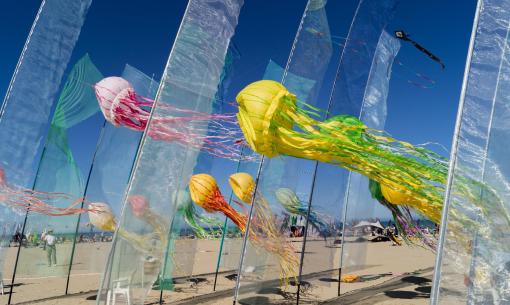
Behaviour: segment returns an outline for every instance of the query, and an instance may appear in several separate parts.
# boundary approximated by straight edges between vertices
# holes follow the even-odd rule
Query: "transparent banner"
[[[78,216],[73,213],[67,216],[64,210],[73,204],[79,209],[84,193],[87,171],[90,167],[102,125],[97,123],[94,117],[101,119],[93,88],[87,84],[98,82],[103,77],[87,54],[73,66],[60,94],[42,153],[34,185],[34,191],[41,195],[49,194],[47,199],[43,197],[44,203],[63,210],[61,215],[52,214],[51,211],[40,211],[37,203],[30,207],[34,210],[27,213],[23,231],[24,238],[23,247],[18,248],[18,256],[16,272],[16,277],[22,278],[26,284],[30,283],[32,290],[41,289],[36,298],[50,297],[64,293],[70,264],[72,260],[74,234]],[[83,146],[77,147],[71,145],[69,139],[75,136],[78,128],[86,128],[88,132],[88,137],[82,141]],[[75,159],[76,149],[81,149],[80,153],[89,158],[83,166],[86,173],[79,167]],[[32,295],[24,294],[18,294],[13,298],[17,301],[31,300]],[[45,285],[50,285],[61,288],[45,294]],[[66,194],[60,198],[57,194]],[[40,278],[46,278],[43,282]]]
[[[143,133],[123,128],[119,128],[107,123],[103,128],[85,189],[84,196],[91,203],[104,203],[109,205],[115,217],[120,217],[124,195],[141,138]],[[113,233],[94,226],[91,221],[88,213],[79,214],[78,222],[73,224],[75,228],[72,263],[69,269],[69,276],[67,293],[74,293],[97,290],[100,283],[100,277],[106,266],[106,262],[111,248]],[[128,81],[138,93],[149,98],[154,98],[158,86],[157,82],[132,66],[126,65],[121,76]]]
[[[84,22],[91,0],[76,0],[72,1],[57,0],[53,1],[43,1],[28,37],[5,97],[0,113],[0,138],[3,144],[0,153],[0,161],[10,183],[21,186],[30,187],[35,175],[34,167],[37,168],[37,163],[36,155],[40,147],[49,122],[51,108],[54,103],[61,81]],[[33,100],[39,101],[34,105]]]
[[[304,229],[307,215],[308,198],[312,187],[312,175],[315,162],[290,157],[278,156],[270,159],[264,159],[259,172],[250,221],[250,225],[256,227],[263,215],[259,210],[269,211],[274,217],[274,221],[278,232],[273,236],[265,236],[264,241],[270,244],[272,238],[279,238],[280,245],[271,251],[266,250],[257,239],[250,234],[245,237],[245,247],[240,267],[239,285],[235,297],[235,302],[254,304],[296,304],[299,284],[300,261],[306,234]],[[330,20],[342,20],[342,17],[351,18],[353,3],[317,3],[317,1],[309,1],[304,12],[286,67],[278,69],[272,61],[268,66],[264,78],[279,81],[291,92],[296,95],[298,102],[312,107],[327,108],[327,99],[323,98],[325,92],[330,92],[342,46],[332,39],[332,35],[344,36],[348,27],[344,24],[333,21],[334,34],[331,33]],[[340,16],[336,15],[339,11],[346,12]]]
[[[98,303],[108,302],[109,295],[122,288],[129,289],[132,304],[143,304],[153,284],[157,279],[168,255],[173,256],[173,241],[169,237],[171,222],[175,215],[177,208],[176,202],[179,192],[184,192],[197,161],[198,151],[194,148],[175,141],[157,140],[162,127],[159,123],[170,117],[179,115],[175,109],[179,108],[182,114],[197,112],[204,114],[210,114],[213,108],[213,103],[219,85],[229,43],[235,29],[242,1],[227,1],[222,3],[206,0],[190,0],[165,69],[142,143],[134,167],[124,202],[124,206],[101,289],[106,294],[104,299],[98,297]]]
[[[374,248],[376,235],[369,233],[375,230],[380,230],[381,237],[384,226],[379,219],[391,219],[390,211],[384,211],[381,205],[370,195],[368,178],[357,173],[350,172],[345,197],[345,208],[344,212],[341,266],[341,274],[346,275],[354,273],[359,276],[366,276],[379,272],[373,269],[374,263],[367,261],[367,255],[378,250]],[[383,130],[385,124],[387,112],[387,99],[393,62],[400,48],[400,42],[385,31],[380,35],[370,72],[360,112],[360,119],[369,127],[374,129]],[[341,294],[356,289],[356,285],[340,284]]]
[[[508,157],[509,151],[507,143],[510,138],[508,122],[508,97],[510,69],[509,60],[510,2],[499,0],[479,0],[477,8],[464,79],[451,155],[449,176],[446,192],[441,231],[431,304],[507,304],[510,300],[508,281],[510,274],[510,261],[508,244],[509,212],[508,202],[510,198]]]
[[[24,230],[25,210],[29,197],[13,195],[17,192],[31,191],[36,177],[39,160],[50,119],[50,115],[67,66],[76,43],[91,2],[90,0],[54,1],[42,1],[42,2],[20,56],[0,110],[0,138],[3,144],[0,150],[0,170],[2,177],[0,185],[1,202],[0,209],[0,223],[2,230],[0,247],[8,247],[3,251],[6,257],[5,264],[0,265],[2,277],[13,279],[16,271],[17,258],[26,233]],[[11,303],[11,293],[7,302]]]
[[[156,5],[142,5],[137,1],[123,4],[123,11],[114,11],[103,3],[94,3],[89,11],[90,1],[44,1],[42,5],[17,69],[2,110],[1,124],[10,125],[0,131],[5,143],[15,143],[0,152],[13,160],[3,159],[2,191],[25,195],[10,199],[6,204],[30,205],[30,211],[23,225],[24,209],[17,219],[11,216],[16,214],[1,213],[6,217],[3,236],[12,245],[7,251],[6,267],[16,273],[14,293],[9,295],[9,302],[32,301],[74,292],[95,290],[100,286],[99,279],[109,252],[116,220],[120,214],[121,204],[139,141],[143,134],[143,130],[121,126],[113,121],[101,95],[103,87],[97,85],[105,75],[118,75],[147,100],[142,109],[149,112],[158,86],[140,71],[153,75],[162,71],[168,58],[168,51],[185,7],[185,2],[172,3],[172,16],[168,16],[168,2],[162,1]],[[89,216],[103,215],[90,204],[98,202],[106,204],[112,209],[110,227],[93,224]],[[127,12],[152,18],[139,18],[136,23],[125,23]],[[128,66],[124,74],[120,73],[128,60],[138,65],[140,72]],[[46,136],[48,118],[54,110],[50,128]],[[41,163],[31,159],[30,155],[41,156]],[[63,77],[69,81],[64,85],[60,84]],[[87,53],[91,54],[95,67],[91,63]],[[4,273],[4,277],[13,278],[12,274]],[[18,154],[6,151],[12,147]],[[101,131],[103,140],[97,143]],[[94,243],[98,247],[92,247],[86,243]],[[14,146],[24,145],[27,149]]]

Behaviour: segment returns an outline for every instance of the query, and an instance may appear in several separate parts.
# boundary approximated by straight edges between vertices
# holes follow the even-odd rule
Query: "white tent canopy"
[[[352,228],[372,227],[374,227],[382,229],[384,229],[385,228],[381,225],[380,221],[373,222],[363,221],[365,220],[361,221]]]

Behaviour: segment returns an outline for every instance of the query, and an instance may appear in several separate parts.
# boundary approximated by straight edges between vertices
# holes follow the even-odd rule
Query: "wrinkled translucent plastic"
[[[441,240],[438,251],[438,257],[431,304],[508,304],[510,300],[510,290],[508,279],[510,275],[510,261],[508,244],[510,184],[510,170],[508,161],[510,132],[508,118],[510,114],[509,103],[510,51],[509,47],[510,15],[510,1],[500,0],[480,0],[476,16],[463,87],[456,130],[453,144],[449,183],[445,202],[447,217],[442,225]],[[470,199],[466,194],[465,188],[476,200]]]
[[[49,120],[51,107],[54,102],[65,70],[78,37],[91,1],[87,0],[57,0],[43,2],[7,92],[0,114],[0,138],[2,142],[2,148],[0,152],[0,164],[5,170],[11,183],[30,187],[35,174],[33,168],[39,147]],[[35,99],[39,103],[32,103]]]
[[[141,138],[143,134],[126,128],[119,128],[109,124],[104,124],[102,134],[97,145],[94,161],[84,195],[89,202],[103,202],[108,204],[116,217],[120,216],[124,195]],[[72,259],[73,264],[70,270],[69,293],[73,293],[97,289],[100,282],[100,275],[106,267],[107,255],[103,255],[109,252],[111,245],[108,241],[111,236],[111,232],[105,232],[91,226],[88,213],[79,215],[78,223],[73,224],[76,228],[76,234],[74,238],[75,248]],[[137,92],[146,97],[153,98],[158,87],[158,83],[140,71],[130,65],[126,65],[121,76],[132,84]],[[80,282],[80,277],[91,274],[97,274],[97,281]],[[98,250],[94,252],[88,251],[91,241]]]
[[[362,221],[375,222],[376,215],[381,218],[381,209],[376,213],[379,203],[371,197],[368,186],[368,178],[352,171],[349,176],[346,195],[342,248],[342,274],[356,273],[361,274],[365,273],[366,266],[367,242],[363,233],[363,229],[356,226]],[[387,104],[386,100],[388,95],[391,76],[391,68],[400,48],[400,44],[398,40],[384,31],[380,35],[371,68],[360,111],[360,119],[370,128],[384,130],[387,112]],[[341,292],[346,292],[349,286],[345,287]]]
[[[145,297],[152,287],[166,259],[167,251],[172,245],[168,235],[171,221],[174,217],[176,209],[175,202],[177,191],[185,190],[189,178],[197,161],[198,151],[176,143],[159,142],[144,136],[135,164],[126,197],[141,195],[149,200],[152,211],[161,217],[161,228],[157,229],[143,221],[136,219],[125,200],[123,211],[119,221],[120,229],[139,234],[153,231],[152,247],[143,252],[136,252],[128,242],[116,236],[102,287],[105,291],[111,289],[116,285],[125,285],[130,287],[135,304],[143,304]],[[161,81],[152,115],[167,116],[173,114],[163,105],[170,104],[176,107],[208,113],[212,112],[212,106],[220,80],[229,43],[237,23],[239,12],[243,2],[234,0],[222,2],[207,0],[191,0],[188,5]],[[128,276],[129,282],[121,281]],[[149,122],[148,131],[152,128]]]
[[[67,66],[79,35],[90,4],[92,0],[55,0],[53,1],[43,1],[35,19],[20,57],[4,99],[0,112],[0,140],[2,144],[0,151],[0,165],[5,171],[9,185],[18,187],[32,189],[37,171],[39,158],[44,142],[44,138],[50,119],[51,108],[54,104]],[[0,209],[0,224],[2,228],[0,247],[7,246],[15,232],[22,232],[24,213],[14,212],[1,204]],[[3,270],[3,278],[12,277],[14,262],[8,260],[4,269],[4,264],[0,265]]]

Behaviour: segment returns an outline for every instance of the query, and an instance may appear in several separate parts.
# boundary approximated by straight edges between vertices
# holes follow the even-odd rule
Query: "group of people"
[[[43,232],[40,236],[34,233],[30,233],[26,235],[18,231],[12,236],[9,246],[19,246],[30,247],[28,246],[37,247],[41,247],[46,253],[47,261],[49,267],[57,265],[57,252],[56,245],[59,240],[54,234],[54,230],[50,229]]]

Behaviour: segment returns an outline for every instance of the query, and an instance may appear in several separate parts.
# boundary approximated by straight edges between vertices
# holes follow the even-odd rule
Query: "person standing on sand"
[[[48,266],[51,267],[53,263],[55,267],[57,263],[56,260],[56,238],[53,234],[53,230],[49,230],[45,235],[43,238],[44,243],[45,242],[46,246],[47,258],[48,262]]]

